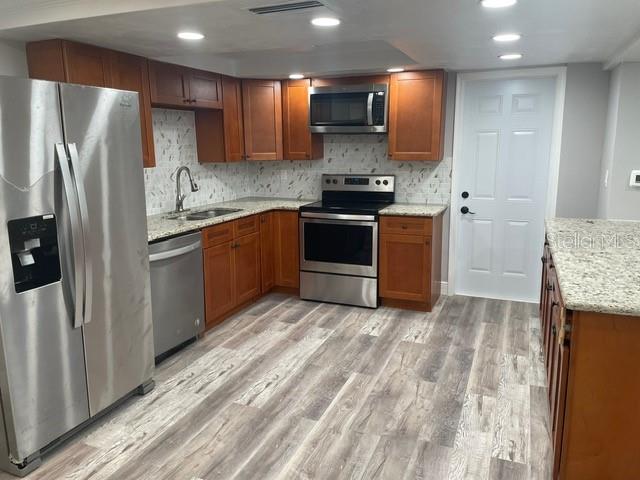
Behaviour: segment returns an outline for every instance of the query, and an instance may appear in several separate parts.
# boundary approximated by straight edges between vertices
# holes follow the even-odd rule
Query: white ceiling
[[[627,52],[640,33],[640,0],[520,0],[515,7],[498,10],[483,9],[476,0],[324,0],[326,7],[291,13],[255,15],[247,8],[291,2],[296,0],[110,0],[3,0],[0,9],[0,37],[25,41],[58,37],[78,40],[178,63],[243,76],[282,77],[296,70],[311,75],[379,71],[391,66],[420,67],[443,67],[454,70],[466,70],[593,61],[609,63],[623,52]],[[309,25],[312,16],[328,13],[338,16],[343,23],[335,29],[320,29]],[[495,33],[514,31],[523,34],[523,39],[513,46],[498,46],[490,39]],[[198,43],[187,43],[176,38],[176,31],[193,28],[205,34],[206,39]],[[497,58],[499,54],[518,50],[525,55],[522,60],[506,64]],[[625,60],[635,59],[627,53]]]

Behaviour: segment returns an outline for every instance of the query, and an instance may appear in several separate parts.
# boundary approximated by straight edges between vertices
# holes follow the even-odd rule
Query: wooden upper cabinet
[[[118,89],[135,91],[139,93],[139,107],[142,139],[143,163],[145,167],[155,167],[155,154],[153,130],[152,115],[149,91],[148,64],[146,58],[119,52],[112,51],[110,59],[111,86]]]
[[[210,108],[219,109],[223,107],[221,77],[219,74],[200,70],[189,69],[188,76],[189,90],[189,103],[192,107],[203,108]]]
[[[152,103],[161,106],[167,106],[183,108],[207,108],[218,109],[222,108],[222,91],[221,76],[216,73],[193,69],[183,66],[153,61],[149,61],[149,70],[151,98]]]
[[[73,42],[63,41],[64,53],[66,61],[65,65],[67,82],[100,87],[108,87],[111,85],[110,66],[110,51],[97,47]]]
[[[110,51],[99,47],[59,39],[29,42],[26,47],[28,68],[30,78],[64,82],[100,87],[109,87],[111,82],[110,67]]]
[[[244,121],[245,149],[248,160],[283,160],[282,125],[282,110],[281,87],[280,81],[262,80],[242,80],[243,117]]]
[[[67,81],[65,66],[63,40],[59,39],[53,39],[26,43],[26,49],[28,70],[30,78],[35,79],[65,82]]]
[[[185,78],[186,68],[176,65],[153,61],[149,61],[150,96],[152,104],[168,106],[184,107],[189,107],[188,78]]]
[[[389,156],[392,160],[407,161],[441,161],[443,154],[444,132],[446,95],[445,88],[445,74],[443,70],[431,71],[405,72],[391,75],[389,98],[389,126],[388,130]]]
[[[147,60],[144,58],[98,47],[56,39],[29,43],[26,48],[29,73],[31,78],[73,83],[91,86],[116,88],[138,92],[139,97],[142,153],[144,167],[155,167],[154,145]]]
[[[229,77],[222,77],[223,106],[223,119],[224,139],[225,157],[227,162],[235,162],[245,160],[244,129],[242,99],[242,89],[241,80]]]
[[[283,126],[283,154],[285,160],[306,160],[323,158],[323,139],[322,135],[311,133],[309,129],[309,97],[308,90],[311,84],[309,79],[301,80],[286,80],[282,82],[282,104]]]

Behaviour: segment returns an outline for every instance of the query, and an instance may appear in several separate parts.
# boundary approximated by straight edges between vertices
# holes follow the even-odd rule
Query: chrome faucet
[[[194,181],[189,168],[185,166],[178,167],[176,174],[176,205],[175,212],[181,212],[185,211],[183,203],[187,195],[182,193],[181,186],[181,174],[186,171],[190,182],[191,192],[197,192],[199,189],[198,185]]]

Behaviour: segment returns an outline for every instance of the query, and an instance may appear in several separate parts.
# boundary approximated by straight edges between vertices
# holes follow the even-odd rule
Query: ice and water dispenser
[[[54,214],[10,220],[7,224],[16,292],[20,293],[60,281],[61,274],[56,219]]]

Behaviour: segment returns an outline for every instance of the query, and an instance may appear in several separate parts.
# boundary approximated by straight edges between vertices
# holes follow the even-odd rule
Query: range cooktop
[[[301,207],[300,211],[305,212],[344,214],[353,214],[376,215],[383,209],[393,203],[395,199],[395,177],[391,175],[322,175],[322,200]]]

